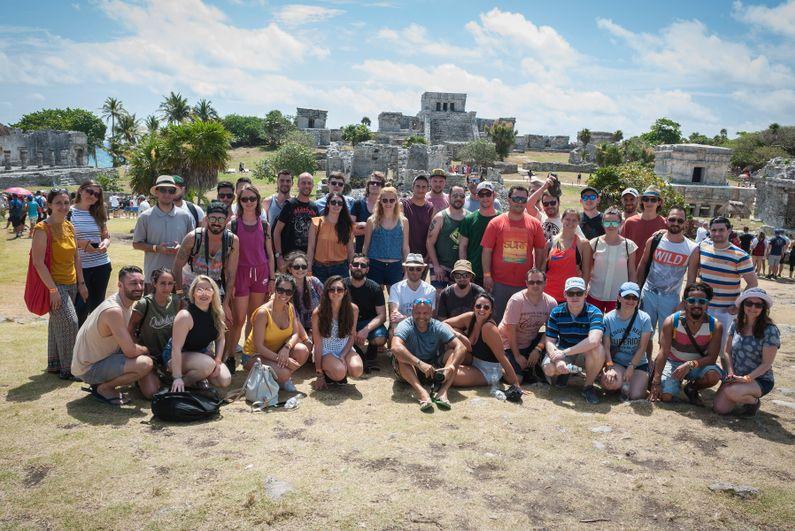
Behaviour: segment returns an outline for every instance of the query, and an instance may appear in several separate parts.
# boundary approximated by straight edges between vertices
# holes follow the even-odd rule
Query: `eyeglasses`
[[[765,303],[763,302],[753,302],[749,300],[745,300],[744,302],[743,300],[743,306],[751,308],[751,307],[755,308],[764,309],[765,307]]]
[[[595,201],[598,197],[598,195],[596,194],[584,194],[586,195],[581,195],[581,199],[584,201]]]
[[[398,198],[382,198],[381,201],[382,204],[392,204],[396,203],[397,199]]]
[[[549,206],[553,206],[557,205],[557,201],[555,200],[551,200],[553,201],[542,201],[542,204],[544,207]]]
[[[339,200],[332,200],[327,203],[331,206],[339,206],[339,207],[343,206],[344,202],[345,201]]]
[[[406,267],[406,270],[409,272],[422,272],[424,269],[424,267]]]
[[[290,264],[290,269],[297,270],[306,270],[308,269],[308,265],[306,264],[292,264],[291,266]]]
[[[365,269],[369,268],[369,264],[367,263],[359,262],[355,262],[351,264],[351,267],[357,269]]]
[[[467,181],[471,184],[478,184],[481,182],[479,178],[471,178]]]
[[[240,197],[239,200],[242,203],[249,203],[249,202],[253,203],[257,201],[257,197],[255,196],[247,196],[243,197]]]
[[[543,280],[527,280],[527,284],[530,285],[540,285],[544,284],[545,281]]]
[[[493,192],[489,190],[483,190],[477,193],[478,197],[491,197],[493,194]]]
[[[163,193],[168,194],[172,194],[172,195],[177,193],[177,188],[173,187],[159,187],[161,188],[157,188],[157,190]]]
[[[223,216],[208,216],[207,218],[209,223],[214,224],[221,224],[225,223],[227,218]]]
[[[706,298],[696,297],[687,297],[686,299],[685,297],[685,302],[692,305],[706,305],[709,301],[710,300]]]
[[[514,197],[509,197],[509,199],[516,203],[523,204],[527,203],[528,199],[528,197],[522,196],[512,196]]]
[[[605,228],[616,228],[620,226],[621,222],[619,221],[603,221],[602,224]]]
[[[101,191],[96,191],[92,189],[88,188],[87,188],[83,190],[83,192],[91,196],[96,197],[100,197],[102,193]]]
[[[574,290],[565,292],[566,297],[567,296],[574,297],[582,297],[585,293],[584,291],[580,290]]]
[[[475,309],[479,310],[483,309],[484,310],[489,310],[491,309],[491,305],[487,304],[475,304],[474,307]]]
[[[342,181],[329,181],[329,185],[337,187],[338,186],[344,186],[345,183]]]
[[[214,292],[214,290],[212,287],[208,286],[206,287],[202,286],[200,287],[196,287],[194,291],[194,293],[205,292]]]
[[[329,287],[328,290],[329,293],[334,293],[336,294],[343,293],[346,291],[345,287],[335,286],[337,287]]]
[[[658,198],[653,196],[643,196],[641,199],[642,202],[647,202],[654,203],[658,202]]]
[[[217,196],[220,199],[230,199],[234,197],[234,193],[218,193]]]
[[[382,182],[378,181],[370,181],[366,184],[369,186],[373,186],[382,187],[385,185]]]
[[[419,305],[423,304],[432,306],[433,305],[433,301],[431,299],[427,298],[418,298],[413,301],[413,305]]]
[[[671,217],[667,218],[668,223],[675,224],[683,224],[686,220],[683,218],[678,218]]]
[[[630,294],[628,295],[622,295],[622,298],[626,300],[635,301],[639,300],[637,299],[639,298],[635,295]]]
[[[276,293],[282,295],[286,295],[291,296],[293,293],[293,289],[290,288],[276,287]]]
[[[452,273],[452,278],[457,280],[460,279],[465,279],[470,278],[473,276],[469,273]]]

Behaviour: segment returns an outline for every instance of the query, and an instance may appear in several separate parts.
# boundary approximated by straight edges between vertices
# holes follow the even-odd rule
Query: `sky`
[[[577,130],[623,131],[626,137],[646,131],[662,115],[679,122],[685,135],[695,131],[712,136],[725,127],[730,134],[766,128],[771,122],[795,126],[795,1],[734,0],[644,2],[630,1],[527,1],[485,2],[467,1],[331,0],[301,3],[251,0],[0,0],[0,123],[12,123],[25,114],[42,108],[81,107],[99,113],[103,101],[110,96],[120,99],[127,110],[142,119],[156,111],[165,94],[176,90],[193,102],[206,97],[221,115],[233,113],[263,116],[273,108],[294,116],[296,107],[328,109],[328,127],[340,127],[369,116],[375,129],[379,112],[395,111],[416,115],[423,91],[467,92],[467,109],[484,118],[515,117],[519,133],[576,135]]]

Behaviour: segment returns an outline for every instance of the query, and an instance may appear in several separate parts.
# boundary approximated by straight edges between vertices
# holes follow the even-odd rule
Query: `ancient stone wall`
[[[297,108],[295,119],[295,124],[298,129],[323,129],[326,127],[327,111],[325,110],[301,108]]]
[[[745,214],[739,217],[749,217],[753,203],[757,196],[757,189],[739,187],[684,184],[672,184],[673,187],[684,196],[686,205],[693,216],[710,218],[719,215],[728,215],[731,210]],[[732,205],[732,203],[747,205],[747,209],[740,210]]]
[[[597,166],[594,164],[575,164],[556,162],[541,162],[532,161],[523,163],[522,167],[526,170],[544,172],[572,172],[589,173],[597,170]]]
[[[752,175],[757,190],[756,211],[756,217],[766,224],[775,227],[790,229],[795,228],[795,160],[778,157],[771,160],[761,169]]]
[[[660,145],[655,148],[655,163],[654,172],[659,176],[673,183],[688,184],[700,184],[716,186],[724,186],[728,183],[726,176],[729,168],[732,149],[695,144],[674,144],[672,145]]]
[[[19,129],[0,126],[0,155],[2,159],[4,170],[50,167],[78,167],[86,165],[88,155],[87,136],[83,132],[69,131],[41,130],[26,132]]]
[[[378,131],[386,133],[391,132],[401,132],[419,129],[420,124],[416,117],[407,115],[397,112],[383,112],[378,115]]]
[[[529,134],[527,135],[523,135],[526,139],[526,150],[568,150],[570,146],[569,136],[559,135],[552,136]]]
[[[397,167],[398,148],[394,146],[387,146],[370,142],[363,142],[355,146],[353,154],[350,176],[351,186],[357,186],[359,182],[364,180],[374,171],[380,171],[386,173],[390,166]]]
[[[467,95],[464,93],[452,93],[430,92],[424,92],[421,97],[421,111],[432,112],[436,111],[441,112],[458,112],[462,113],[466,111],[466,103]]]
[[[477,132],[477,127],[475,119],[475,113],[443,112],[423,112],[419,115],[424,121],[424,135],[430,144],[439,144],[450,141],[467,142],[475,140]]]

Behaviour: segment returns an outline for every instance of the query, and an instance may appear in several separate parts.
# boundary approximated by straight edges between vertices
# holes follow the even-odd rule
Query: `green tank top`
[[[462,220],[454,220],[447,212],[443,212],[443,224],[436,242],[435,248],[440,264],[450,270],[458,259],[459,247],[459,226]]]

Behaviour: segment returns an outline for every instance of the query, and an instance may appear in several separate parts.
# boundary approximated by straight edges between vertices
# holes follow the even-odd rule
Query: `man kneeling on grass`
[[[585,302],[587,292],[584,280],[579,277],[567,278],[564,288],[565,302],[552,309],[546,327],[546,355],[542,363],[543,371],[548,378],[556,378],[555,384],[559,387],[565,387],[572,372],[579,373],[585,370],[585,382],[582,395],[589,404],[597,404],[600,400],[593,385],[605,362],[605,355],[602,345],[604,327],[602,313],[597,307]]]
[[[89,315],[78,333],[75,344],[71,370],[73,374],[89,384],[92,396],[105,403],[116,406],[125,404],[130,401],[118,391],[119,387],[127,386],[137,382],[142,393],[146,398],[150,398],[158,390],[160,383],[153,371],[154,364],[146,346],[136,345],[128,331],[128,323],[131,316],[133,304],[142,297],[144,289],[144,278],[142,270],[136,266],[126,266],[119,271],[118,293],[105,300]]]
[[[651,400],[656,401],[670,402],[679,397],[683,380],[688,380],[683,390],[689,402],[695,405],[703,405],[698,390],[714,386],[721,381],[724,372],[715,364],[722,344],[723,331],[721,322],[706,311],[714,290],[708,285],[700,282],[689,284],[684,291],[684,311],[675,313],[665,319],[660,335],[660,351],[655,361],[655,368],[651,391]]]
[[[447,325],[432,318],[432,301],[428,298],[418,298],[413,303],[411,317],[406,318],[397,325],[392,342],[393,367],[397,378],[407,383],[413,388],[419,401],[421,411],[428,412],[433,409],[432,401],[442,410],[451,410],[451,405],[447,397],[447,391],[452,384],[458,368],[466,352],[464,345],[456,337],[452,329]],[[440,346],[445,346],[445,352],[440,356]],[[424,387],[431,384],[432,395]]]

